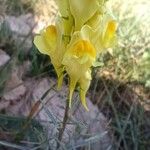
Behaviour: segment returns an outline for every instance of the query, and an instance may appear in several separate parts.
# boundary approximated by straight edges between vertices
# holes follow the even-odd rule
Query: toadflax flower
[[[90,68],[95,60],[96,56],[96,52],[94,46],[88,41],[84,40],[80,40],[74,41],[74,39],[73,39],[64,56],[62,63],[64,65],[67,72],[70,78],[70,84],[69,91],[70,89],[69,98],[69,106],[71,106],[71,103],[72,97],[76,84],[79,83],[80,89],[80,95],[81,101],[84,107],[88,110],[86,103],[85,96],[86,93],[89,87],[90,82],[91,78],[90,72]]]
[[[60,88],[62,83],[63,77],[63,67],[61,63],[62,57],[63,57],[62,50],[63,49],[59,49],[57,42],[58,43],[57,39],[58,41],[58,33],[56,27],[57,26],[51,25],[41,31],[40,35],[35,36],[34,41],[34,43],[40,52],[49,56],[51,59],[52,64],[53,64],[57,74],[58,78],[58,88]]]
[[[77,85],[79,86],[79,90],[81,102],[85,109],[88,110],[88,107],[86,101],[86,94],[89,88],[92,77],[91,76],[91,67],[94,67],[95,62],[101,53],[108,48],[112,47],[116,42],[116,33],[117,25],[116,21],[106,14],[103,6],[106,0],[56,0],[58,7],[59,11],[56,20],[56,25],[51,25],[42,30],[39,35],[36,35],[34,39],[34,43],[40,52],[49,56],[58,76],[58,87],[60,88],[62,84],[64,73],[65,71],[69,77],[69,104],[70,108],[74,91]]]

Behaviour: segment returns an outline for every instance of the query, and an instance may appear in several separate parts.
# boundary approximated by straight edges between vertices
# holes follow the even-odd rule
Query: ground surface
[[[65,145],[68,149],[72,147],[77,148],[85,147],[88,149],[98,149],[101,144],[101,149],[130,150],[150,150],[150,90],[149,86],[150,78],[149,68],[150,64],[150,31],[149,27],[150,21],[149,16],[150,1],[143,0],[128,2],[125,0],[110,0],[107,6],[108,12],[117,20],[119,25],[118,31],[118,44],[113,51],[109,50],[100,57],[101,66],[93,70],[93,80],[88,95],[88,102],[90,110],[89,114],[84,111],[82,107],[76,112],[79,103],[78,96],[74,96],[75,107],[73,110],[77,113],[70,112],[72,117],[65,132],[65,136],[61,146],[65,149]],[[47,57],[40,54],[36,49],[32,43],[34,34],[39,32],[45,26],[49,24],[54,24],[55,16],[57,12],[57,8],[53,0],[39,0],[35,1],[17,0],[0,0],[0,113],[0,149],[25,149],[28,147],[45,149],[49,147],[53,149],[50,145],[56,146],[57,134],[64,110],[67,91],[68,91],[67,80],[64,84],[61,92],[56,91],[56,76],[52,65]],[[24,118],[30,114],[29,117],[36,118],[36,120],[30,121]],[[48,95],[43,94],[50,88]],[[143,59],[145,53],[149,57]],[[21,142],[18,145],[17,141]]]

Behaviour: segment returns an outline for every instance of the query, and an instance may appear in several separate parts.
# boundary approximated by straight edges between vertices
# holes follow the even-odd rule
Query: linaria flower
[[[90,72],[90,68],[95,60],[96,56],[96,52],[94,46],[88,41],[84,40],[80,40],[74,41],[74,39],[68,48],[64,56],[62,63],[64,65],[67,72],[70,78],[70,85],[69,90],[70,88],[69,101],[69,105],[71,108],[71,102],[73,93],[77,83],[79,83],[80,89],[80,95],[81,101],[84,107],[88,110],[87,105],[86,107],[85,95],[89,86],[91,78]]]
[[[117,24],[116,21],[106,14],[104,8],[104,4],[106,0],[56,0],[58,6],[59,12],[56,18],[56,25],[51,25],[42,30],[39,35],[35,36],[34,43],[40,52],[49,56],[58,76],[58,87],[60,88],[62,84],[64,73],[65,71],[69,77],[69,104],[70,108],[74,91],[78,84],[80,90],[79,90],[81,102],[85,109],[88,110],[88,107],[86,101],[86,94],[89,88],[92,77],[91,76],[91,68],[94,64],[96,60],[102,52],[108,48],[112,47],[116,42],[117,37],[115,33],[117,28]]]
[[[63,49],[59,49],[57,42],[58,44],[58,38],[56,26],[52,25],[48,26],[47,28],[43,29],[39,35],[35,36],[34,41],[34,43],[40,52],[49,56],[51,59],[52,64],[53,64],[57,74],[58,78],[58,88],[60,88],[62,83],[63,77],[63,67],[61,63],[63,57],[62,50]]]

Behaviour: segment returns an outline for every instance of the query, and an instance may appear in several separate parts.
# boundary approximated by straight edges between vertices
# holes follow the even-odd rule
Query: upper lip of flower
[[[78,31],[82,28],[82,27],[95,13],[99,8],[100,6],[98,0],[86,1],[88,0],[69,0],[70,6],[70,10],[73,16],[74,16],[75,24],[75,30]]]

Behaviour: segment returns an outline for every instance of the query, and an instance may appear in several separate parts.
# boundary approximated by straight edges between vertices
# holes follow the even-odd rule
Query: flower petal
[[[105,48],[107,48],[112,47],[116,39],[116,37],[115,33],[117,28],[117,24],[116,21],[112,20],[110,20],[107,24],[106,30],[103,38],[103,44]]]
[[[51,25],[46,28],[47,29],[42,30],[40,35],[35,36],[34,41],[34,43],[38,49],[41,53],[49,55],[51,57],[52,54],[56,47],[57,35],[56,27],[52,25]]]
[[[58,4],[59,11],[63,17],[67,17],[68,16],[70,12],[69,11],[69,0],[56,0],[57,6]]]
[[[97,29],[99,26],[101,22],[102,18],[102,11],[101,13],[99,9],[98,11],[96,11],[94,15],[86,22],[86,25],[90,26],[92,29]]]
[[[69,36],[70,36],[71,33],[74,25],[74,22],[73,17],[70,11],[69,0],[62,0],[64,1],[60,0],[55,1],[57,2],[59,9],[60,14],[57,16],[56,24],[59,24],[59,27],[62,33],[62,35]]]
[[[64,65],[67,72],[70,78],[69,95],[69,106],[71,106],[71,101],[73,93],[77,83],[79,83],[82,90],[80,90],[80,93],[81,101],[85,108],[88,109],[86,106],[85,95],[90,83],[89,81],[89,77],[87,80],[87,75],[85,75],[86,73],[92,65],[95,60],[96,54],[96,52],[93,46],[90,42],[84,40],[80,40],[78,41],[77,41],[71,45],[70,46],[67,50],[64,56],[62,63]],[[86,80],[83,79],[86,77]],[[82,84],[84,85],[81,85]]]
[[[73,93],[75,89],[77,83],[77,79],[76,78],[70,77],[69,90],[69,107],[71,108],[72,99]]]
[[[69,0],[70,5],[70,9],[73,16],[75,20],[75,30],[77,31],[81,29],[82,25],[88,21],[95,13],[99,8],[99,4],[98,0],[91,0],[93,1],[89,0]]]
[[[49,49],[45,43],[42,36],[41,35],[37,35],[36,37],[35,35],[34,41],[33,41],[35,45],[41,53],[46,54],[48,54]]]
[[[81,102],[84,107],[87,111],[89,110],[87,106],[86,97],[87,90],[88,90],[90,85],[91,79],[91,70],[89,69],[84,75],[84,76],[80,78],[79,82],[80,86],[80,96]]]
[[[57,26],[51,25],[47,27],[42,34],[45,41],[45,44],[47,44],[49,48],[53,50],[54,49],[56,48],[57,36],[57,32],[56,27]]]

